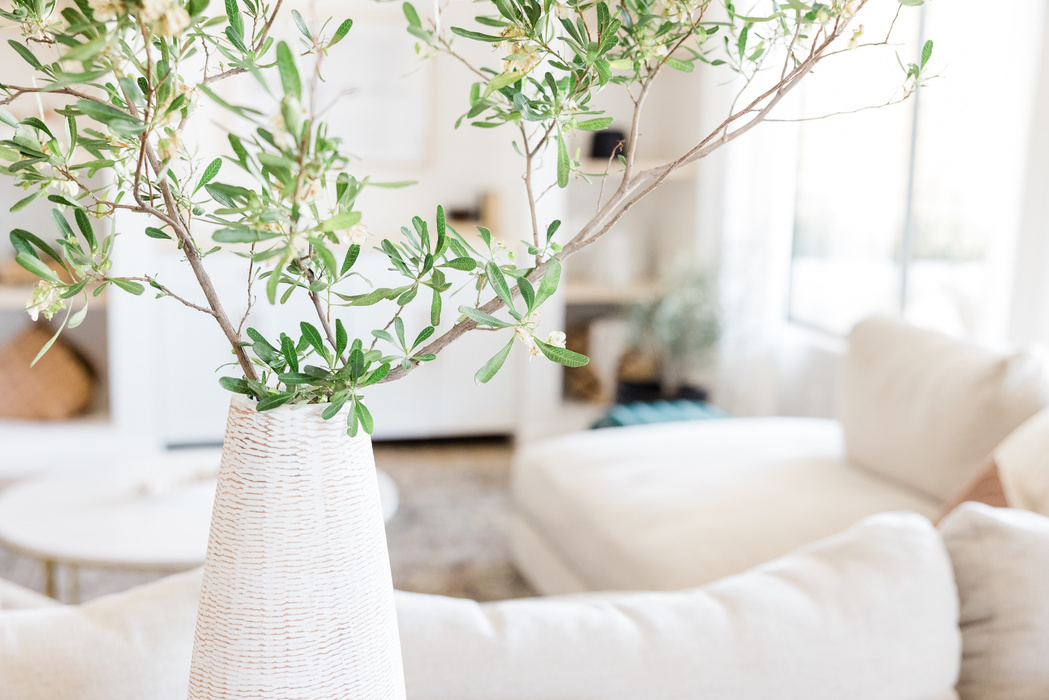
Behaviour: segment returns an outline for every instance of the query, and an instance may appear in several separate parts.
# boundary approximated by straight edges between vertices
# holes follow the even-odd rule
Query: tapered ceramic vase
[[[216,494],[193,649],[189,696],[191,700],[403,700],[405,693],[389,560],[370,437],[347,437],[345,419],[322,420],[323,406],[257,412],[254,401],[237,395],[231,403]]]

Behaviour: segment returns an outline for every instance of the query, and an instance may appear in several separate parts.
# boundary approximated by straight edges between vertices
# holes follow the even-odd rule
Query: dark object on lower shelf
[[[688,385],[681,386],[671,395],[664,394],[661,383],[657,381],[628,381],[620,380],[616,385],[615,404],[627,404],[643,402],[672,401],[682,400],[700,402],[708,401],[709,393],[705,388]]]
[[[670,422],[726,418],[729,414],[705,402],[680,399],[671,401],[640,402],[614,406],[608,414],[594,423],[592,429]]]
[[[603,130],[594,133],[591,148],[591,157],[597,159],[609,159],[615,154],[625,154],[626,142],[626,135],[623,131],[615,130]]]

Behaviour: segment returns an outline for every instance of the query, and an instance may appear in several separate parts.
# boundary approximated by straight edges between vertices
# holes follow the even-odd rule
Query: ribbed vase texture
[[[208,546],[192,661],[189,696],[191,700],[403,700],[405,692],[387,546],[370,439],[365,435],[348,438],[343,419],[322,420],[322,406],[257,412],[253,401],[238,396],[231,402]]]

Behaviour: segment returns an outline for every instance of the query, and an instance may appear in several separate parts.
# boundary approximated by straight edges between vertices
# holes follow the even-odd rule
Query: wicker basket
[[[47,327],[39,323],[28,328],[14,339],[0,354],[0,414],[0,418],[35,420],[64,420],[83,412],[91,404],[95,391],[96,381],[92,370],[76,351],[58,338],[46,354],[31,368],[31,363],[54,333]]]

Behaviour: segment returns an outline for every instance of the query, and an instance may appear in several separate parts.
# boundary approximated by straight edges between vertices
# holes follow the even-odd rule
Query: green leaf
[[[41,69],[42,67],[41,63],[27,47],[20,43],[14,40],[8,40],[9,45],[27,62],[35,69]]]
[[[556,258],[551,258],[547,264],[548,266],[541,281],[536,294],[536,307],[540,306],[555,293],[558,287],[562,271],[562,267],[560,261]]]
[[[694,62],[687,61],[672,57],[666,57],[665,61],[667,65],[676,70],[688,73],[692,73],[695,67]],[[753,55],[747,59],[753,62],[759,56],[757,55]]]
[[[534,289],[527,279],[522,277],[517,280],[517,285],[521,293],[522,298],[526,305],[527,310],[530,312],[534,309],[535,295]]]
[[[329,48],[342,40],[346,36],[353,25],[353,19],[346,19],[340,24],[328,45]]]
[[[78,208],[74,210],[74,216],[81,233],[88,244],[89,248],[92,252],[97,251],[98,246],[96,237],[89,219],[86,213],[83,209]]]
[[[440,324],[441,313],[443,302],[439,291],[434,288],[432,299],[430,321],[432,325],[436,326]]]
[[[362,216],[360,212],[342,212],[323,222],[317,229],[323,232],[330,232],[342,229],[348,228],[360,222]]]
[[[548,344],[535,338],[534,341],[542,353],[549,359],[553,361],[569,367],[579,367],[588,364],[589,358],[584,355],[562,348]]]
[[[137,296],[142,294],[144,291],[144,286],[136,282],[120,278],[107,278],[111,283],[127,292]]]
[[[486,267],[489,284],[498,296],[508,308],[513,309],[512,296],[509,287],[501,270],[494,262],[489,262]]]
[[[298,99],[301,95],[301,84],[300,77],[291,50],[286,42],[282,41],[278,43],[276,53],[277,64],[284,92],[287,94],[293,95]]]
[[[348,334],[341,320],[342,319],[336,319],[335,325],[336,345],[335,351],[337,357],[341,357],[346,349],[348,342]]]
[[[525,74],[514,71],[497,75],[490,79],[482,96],[482,100],[487,99],[489,95],[496,91],[506,87],[522,79]],[[496,41],[500,41],[498,38]]]
[[[281,352],[293,372],[298,372],[299,368],[297,351],[294,343],[289,336],[283,333],[280,336],[281,348]]]
[[[478,371],[474,377],[475,384],[484,384],[492,379],[503,365],[508,357],[513,345],[514,340],[512,337],[509,342],[495,355],[486,362]]]
[[[57,275],[45,264],[38,258],[25,252],[19,252],[16,257],[16,262],[25,269],[37,276],[50,281],[59,282]]]
[[[306,385],[315,384],[315,378],[307,374],[297,372],[279,373],[278,376],[278,380],[282,383],[288,386]]]
[[[455,258],[439,265],[439,267],[448,267],[462,271],[473,271],[477,266],[477,261],[470,257],[458,257],[460,258]]]
[[[559,187],[563,188],[568,185],[570,170],[570,162],[567,149],[567,145],[559,129],[557,136],[557,183]]]
[[[497,328],[511,327],[514,324],[504,321],[473,307],[461,306],[459,308],[460,313],[480,324]]]
[[[906,6],[920,6],[924,4],[924,0],[899,0],[899,4]]]
[[[361,248],[359,245],[351,245],[348,249],[341,268],[340,271],[340,275],[345,275],[354,265],[359,255]]]
[[[271,239],[279,236],[279,233],[254,229],[239,229],[225,228],[217,231],[213,234],[213,238],[216,242],[223,243],[251,243]]]
[[[374,423],[372,415],[362,402],[357,401],[354,408],[360,421],[361,426],[368,435],[372,434],[374,427]]]
[[[920,67],[924,68],[930,59],[933,51],[933,40],[927,40],[924,45],[922,49]]]
[[[451,31],[455,34],[473,40],[496,44],[504,41],[503,37],[486,34],[468,30],[458,27],[451,27]],[[518,78],[522,77],[519,73]]]
[[[244,29],[242,17],[238,5],[237,0],[225,0],[225,7],[230,27],[239,35],[242,37],[244,36]]]
[[[412,4],[408,2],[403,2],[402,9],[404,14],[410,26],[420,28],[422,27],[421,21],[417,12]]]
[[[292,9],[291,14],[294,22],[296,26],[306,39],[310,39],[311,37],[310,31],[304,20],[298,10]]]
[[[148,237],[156,239],[166,239],[171,240],[172,238],[170,235],[159,229],[154,227],[145,227],[145,233]]]
[[[260,412],[273,409],[285,404],[293,398],[295,394],[291,392],[285,392],[281,393],[275,394],[266,397],[259,401],[256,409]]]
[[[220,385],[225,389],[232,392],[251,396],[255,393],[250,388],[246,380],[242,378],[226,377],[221,377],[219,380]]]
[[[576,128],[583,130],[601,130],[612,124],[614,119],[610,117],[606,117],[604,118],[600,118],[592,119],[581,122],[576,125]]]
[[[219,172],[222,164],[222,158],[215,158],[206,168],[193,192],[195,193],[215,178]]]
[[[326,352],[321,334],[315,327],[308,323],[303,321],[300,326],[303,336],[307,341],[320,355],[324,356]]]

